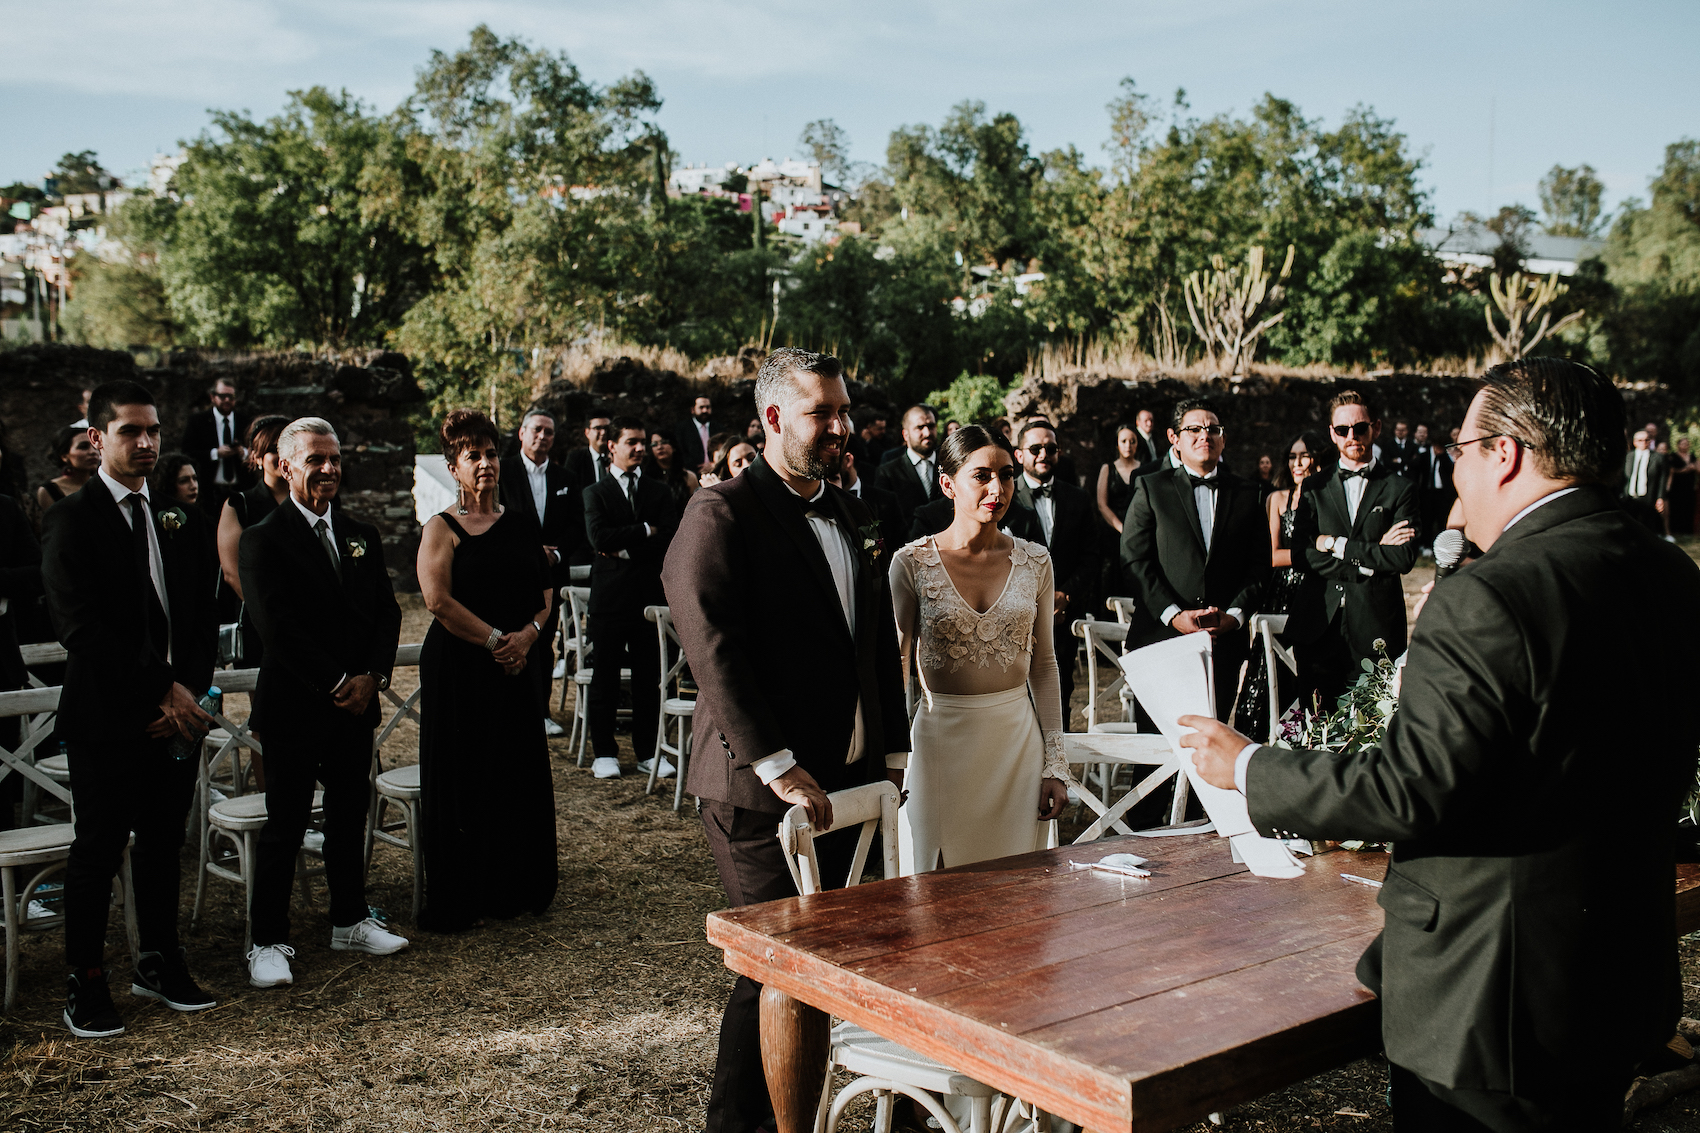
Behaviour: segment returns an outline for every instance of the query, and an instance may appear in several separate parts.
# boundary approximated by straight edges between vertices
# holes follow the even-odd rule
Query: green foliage
[[[86,252],[69,261],[74,285],[73,295],[60,320],[68,341],[107,348],[162,347],[173,345],[181,335],[159,268],[160,244],[155,234],[169,226],[169,215],[177,208],[171,201],[143,197],[131,199],[106,217],[109,239],[100,250],[115,249],[113,257],[104,259]]]
[[[1543,211],[1546,217],[1544,227],[1552,236],[1591,237],[1597,235],[1604,220],[1601,209],[1603,186],[1591,165],[1584,164],[1573,169],[1555,165],[1539,183],[1539,193]]]
[[[1012,384],[989,375],[972,375],[965,371],[945,389],[936,390],[921,400],[937,407],[941,420],[954,420],[963,424],[981,423],[1004,415],[1004,398],[1011,390]]]

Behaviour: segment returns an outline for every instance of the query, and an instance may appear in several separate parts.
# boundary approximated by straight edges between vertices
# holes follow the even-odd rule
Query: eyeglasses
[[[1332,430],[1335,435],[1344,439],[1349,435],[1360,439],[1368,436],[1371,430],[1371,422],[1356,422],[1349,425],[1333,425]]]
[[[1195,437],[1202,435],[1207,435],[1212,438],[1221,437],[1224,432],[1224,426],[1217,425],[1195,425],[1185,426],[1179,429],[1180,433],[1189,434]]]
[[[1463,447],[1467,445],[1503,437],[1508,437],[1518,444],[1527,446],[1519,439],[1508,433],[1486,435],[1466,440],[1438,446],[1451,459],[1455,461],[1459,456]]]
[[[1036,444],[1027,446],[1026,451],[1030,454],[1036,457],[1042,455],[1054,455],[1058,452],[1059,446],[1053,442],[1049,444]]]

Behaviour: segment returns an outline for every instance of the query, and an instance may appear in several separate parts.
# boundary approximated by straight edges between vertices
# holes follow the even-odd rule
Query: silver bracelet
[[[500,642],[502,635],[502,631],[492,626],[488,637],[485,643],[485,648],[490,651],[494,652],[497,648]]]

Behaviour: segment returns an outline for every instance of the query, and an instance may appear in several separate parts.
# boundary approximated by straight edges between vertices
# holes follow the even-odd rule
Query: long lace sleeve
[[[1034,625],[1035,645],[1029,671],[1029,681],[1044,741],[1042,777],[1067,780],[1068,776],[1063,743],[1064,724],[1059,674],[1054,645],[1054,576],[1052,558],[1047,554],[1041,558],[1033,556],[1039,566],[1037,585],[1037,614]]]
[[[891,595],[896,624],[902,669],[906,691],[909,684],[919,618],[919,602],[913,576],[912,548],[903,547],[893,555],[889,572]],[[896,769],[907,768],[909,753],[887,753],[886,767]]]

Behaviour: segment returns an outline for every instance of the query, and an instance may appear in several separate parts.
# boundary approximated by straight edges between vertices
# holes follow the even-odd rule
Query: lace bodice
[[[1045,739],[1044,776],[1064,778],[1060,689],[1053,643],[1054,585],[1050,552],[1043,545],[1015,538],[1010,553],[1011,570],[1002,592],[986,612],[975,611],[959,594],[931,537],[904,546],[894,555],[891,570],[893,602],[905,664],[917,648],[922,684],[926,690],[951,695],[975,695],[1005,691],[1029,683]]]

